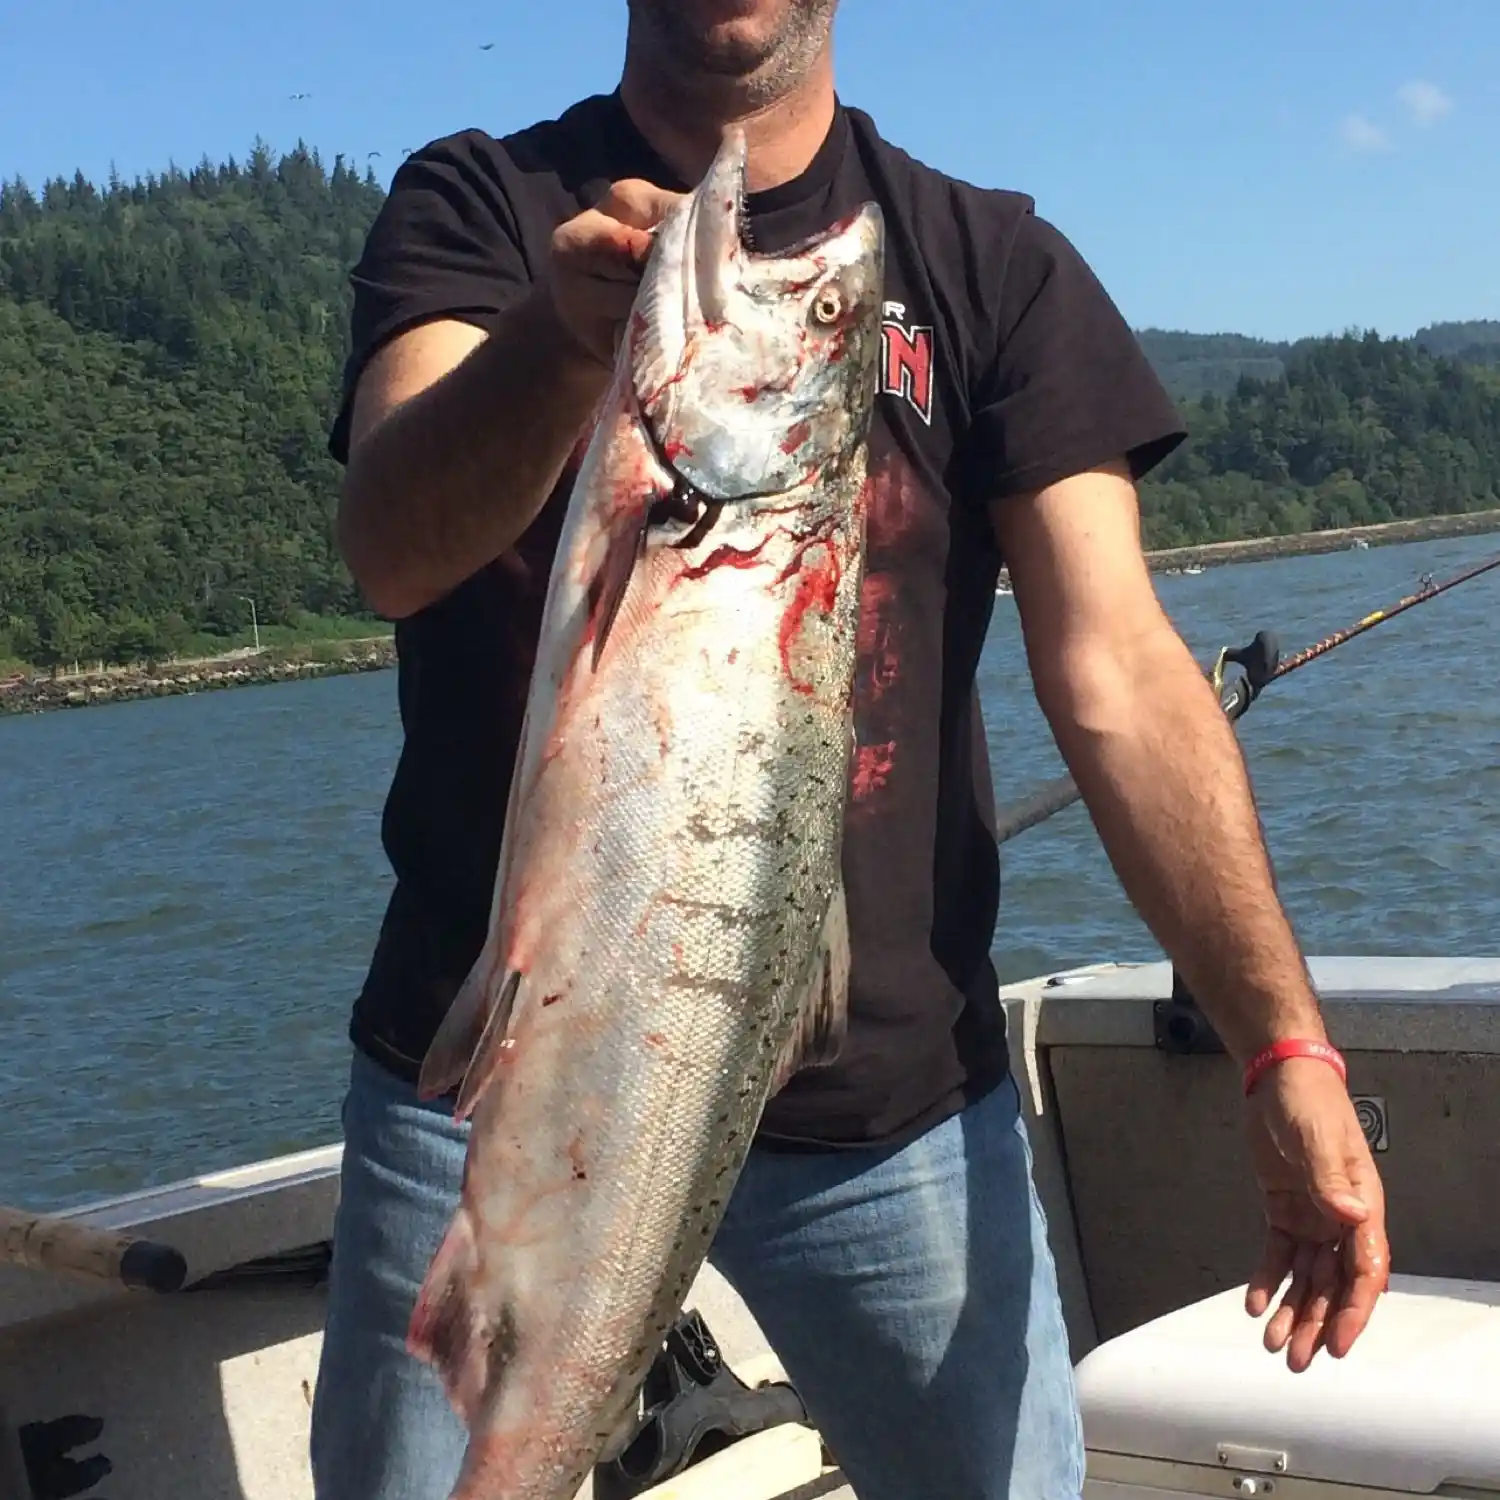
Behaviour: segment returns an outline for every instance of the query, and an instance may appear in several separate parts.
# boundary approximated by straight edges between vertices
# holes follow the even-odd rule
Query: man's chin
[[[715,33],[700,40],[695,52],[695,62],[703,72],[727,79],[741,79],[749,77],[762,67],[774,50],[761,43],[760,39]]]
[[[803,75],[825,41],[836,0],[629,0],[633,29],[645,52],[655,51],[668,73],[677,75],[680,88],[691,93],[695,77],[700,84],[726,86],[748,97],[775,96]]]
[[[652,32],[688,67],[725,78],[742,78],[753,74],[775,53],[779,38],[774,16],[768,16],[765,0],[632,0],[632,7],[647,21]]]

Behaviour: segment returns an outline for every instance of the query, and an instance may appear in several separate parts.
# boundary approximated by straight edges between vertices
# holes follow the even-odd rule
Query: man
[[[1243,1066],[1271,1042],[1323,1040],[1318,1005],[1274,886],[1241,756],[1211,689],[1157,604],[1141,552],[1134,481],[1182,441],[1180,422],[1119,314],[1071,245],[1020,196],[957,183],[903,155],[834,95],[829,35],[836,0],[633,0],[621,87],[501,142],[474,130],[433,143],[403,165],[354,276],[353,351],[331,448],[348,466],[338,526],[348,564],[374,606],[397,621],[405,745],[386,809],[384,837],[398,881],[354,1020],[341,1209],[312,1445],[319,1500],[438,1500],[448,1494],[466,1439],[433,1374],[403,1352],[416,1290],[458,1198],[465,1138],[443,1105],[419,1105],[412,1085],[426,1045],[484,939],[503,814],[547,574],[577,456],[659,217],[706,170],[728,121],[742,122],[749,142],[749,232],[756,248],[779,250],[876,198],[888,225],[885,357],[871,446],[871,518],[845,874],[854,952],[851,1036],[836,1067],[800,1075],[772,1102],[712,1254],[763,1326],[862,1500],[908,1500],[920,1494],[1067,1500],[1080,1494],[1083,1457],[1064,1328],[988,954],[1000,892],[989,775],[974,682],[1002,557],[1009,565],[1037,694],[1124,886]],[[1341,1356],[1363,1328],[1387,1274],[1382,1190],[1338,1070],[1306,1049],[1263,1070],[1246,1109],[1270,1231],[1248,1310],[1260,1314],[1289,1270],[1294,1280],[1265,1340],[1300,1370],[1321,1345]]]

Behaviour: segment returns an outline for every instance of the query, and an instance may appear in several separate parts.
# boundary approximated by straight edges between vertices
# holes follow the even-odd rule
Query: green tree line
[[[1184,407],[1191,438],[1142,486],[1145,529],[1150,545],[1164,547],[1460,513],[1500,506],[1500,372],[1433,355],[1416,343],[1371,334],[1308,341],[1289,358],[1284,375],[1268,381],[1244,377],[1226,398],[1209,392]]]
[[[315,627],[364,610],[337,552],[331,527],[339,474],[325,446],[348,340],[348,274],[384,195],[374,176],[300,146],[279,156],[258,141],[246,158],[96,186],[79,174],[32,189],[20,180],[0,183],[0,657],[46,664],[82,659],[132,660],[176,651],[194,636],[243,636],[251,597],[263,623]],[[1142,342],[1186,411],[1193,439],[1144,489],[1148,538],[1159,546],[1500,505],[1500,369],[1500,324],[1478,322],[1427,329],[1411,341],[1362,336],[1275,345],[1236,336],[1143,331]]]

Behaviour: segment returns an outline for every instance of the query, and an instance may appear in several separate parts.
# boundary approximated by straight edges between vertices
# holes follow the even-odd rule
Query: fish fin
[[[603,559],[588,591],[592,640],[591,670],[597,670],[601,655],[626,594],[633,572],[644,551],[647,528],[648,507],[643,506],[638,515],[632,514],[622,519],[610,534]]]
[[[851,960],[846,898],[841,879],[833,892],[793,1028],[771,1080],[771,1095],[780,1091],[795,1073],[806,1067],[826,1066],[837,1059],[847,1033],[847,1003]]]
[[[507,974],[495,998],[491,999],[493,982],[498,968],[488,943],[453,1000],[424,1057],[418,1081],[419,1096],[424,1099],[436,1098],[465,1083],[484,1042],[497,1023],[502,1031],[507,1027],[521,976],[515,970]]]
[[[454,1119],[461,1122],[469,1116],[485,1089],[492,1083],[510,1054],[511,1044],[508,1033],[522,977],[519,970],[508,973],[502,990],[475,1045],[460,1087],[454,1111]]]
[[[423,1280],[408,1327],[407,1348],[412,1355],[434,1367],[441,1376],[452,1406],[469,1423],[479,1412],[491,1380],[484,1312],[472,1294],[480,1271],[475,1226],[467,1205],[459,1206]]]

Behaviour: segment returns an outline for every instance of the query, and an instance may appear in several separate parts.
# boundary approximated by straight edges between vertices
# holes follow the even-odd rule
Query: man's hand
[[[602,366],[612,366],[619,337],[632,305],[655,230],[682,196],[662,190],[643,180],[629,179],[615,183],[598,205],[561,224],[552,235],[550,281],[553,306],[563,326],[581,348]]]
[[[1286,1349],[1290,1369],[1305,1371],[1320,1347],[1341,1359],[1365,1328],[1390,1275],[1383,1188],[1348,1093],[1335,1071],[1322,1061],[1302,1058],[1278,1063],[1260,1080],[1247,1103],[1247,1126],[1255,1178],[1264,1196],[1267,1235],[1261,1261],[1249,1283],[1246,1311],[1259,1319],[1289,1272],[1292,1280],[1280,1305],[1267,1325],[1264,1344],[1271,1353]]]

